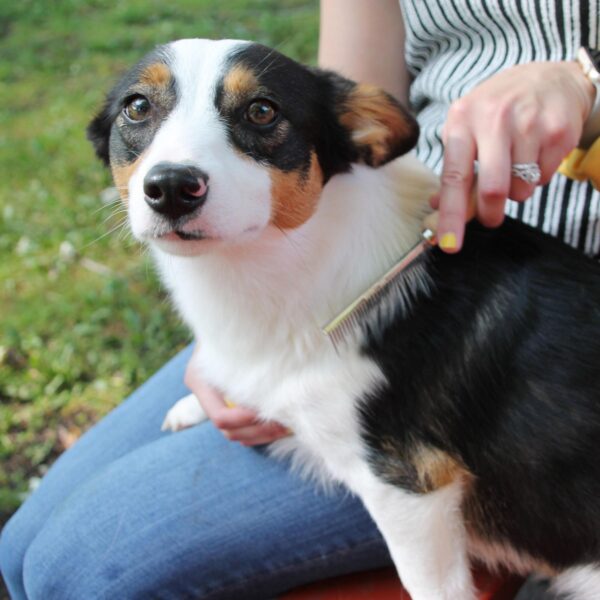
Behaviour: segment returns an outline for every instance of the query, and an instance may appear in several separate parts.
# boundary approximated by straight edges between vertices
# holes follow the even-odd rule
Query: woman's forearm
[[[321,13],[319,52],[319,63],[321,67],[337,71],[353,80],[380,86],[406,105],[408,100],[409,77],[404,58],[404,25],[398,0],[321,0]]]

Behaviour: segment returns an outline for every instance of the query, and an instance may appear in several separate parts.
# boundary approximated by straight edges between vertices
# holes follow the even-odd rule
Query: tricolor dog
[[[412,117],[384,92],[295,62],[259,44],[235,41],[180,40],[157,49],[128,73],[110,94],[88,132],[100,158],[109,164],[127,207],[132,234],[151,249],[163,279],[181,313],[200,343],[196,366],[205,380],[233,400],[289,427],[295,434],[272,445],[275,452],[290,453],[298,466],[343,483],[360,497],[384,535],[401,579],[414,600],[467,600],[475,598],[468,556],[523,572],[532,570],[553,577],[556,588],[583,599],[600,599],[600,270],[597,264],[549,237],[510,220],[494,231],[470,224],[464,249],[452,257],[434,249],[410,268],[400,288],[367,317],[361,330],[337,351],[320,331],[320,326],[362,292],[417,240],[427,198],[438,185],[435,177],[406,152],[416,143],[418,128]],[[204,416],[195,397],[186,397],[166,417],[172,430],[201,421]]]

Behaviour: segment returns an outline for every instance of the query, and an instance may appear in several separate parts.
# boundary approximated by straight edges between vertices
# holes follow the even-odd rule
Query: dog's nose
[[[144,179],[145,202],[156,212],[175,219],[190,213],[200,207],[206,199],[208,188],[208,176],[198,168],[188,165],[165,162],[161,162],[152,167]]]

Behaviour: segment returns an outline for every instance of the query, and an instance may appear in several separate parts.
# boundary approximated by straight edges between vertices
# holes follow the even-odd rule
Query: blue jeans
[[[161,420],[174,402],[188,392],[183,383],[183,372],[191,351],[190,347],[178,355],[127,400],[82,437],[54,465],[35,492],[6,525],[0,537],[0,567],[13,599],[82,600],[186,599],[267,599],[300,584],[331,576],[390,564],[389,554],[378,531],[359,501],[341,489],[327,494],[289,471],[285,464],[268,457],[263,450],[249,449],[228,441],[208,422],[175,434],[160,432]]]

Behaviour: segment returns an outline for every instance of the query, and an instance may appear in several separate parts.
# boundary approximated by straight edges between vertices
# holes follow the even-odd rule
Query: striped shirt
[[[442,165],[441,131],[450,103],[464,95],[475,86],[507,66],[534,61],[574,59],[580,45],[600,49],[600,0],[400,0],[406,28],[406,62],[413,79],[410,92],[411,103],[417,113],[422,132],[417,148],[417,155],[429,166],[440,174]],[[557,173],[548,185],[536,188],[534,196],[525,203],[507,202],[507,213],[564,240],[589,255],[600,256],[600,194],[589,183],[572,181]]]

